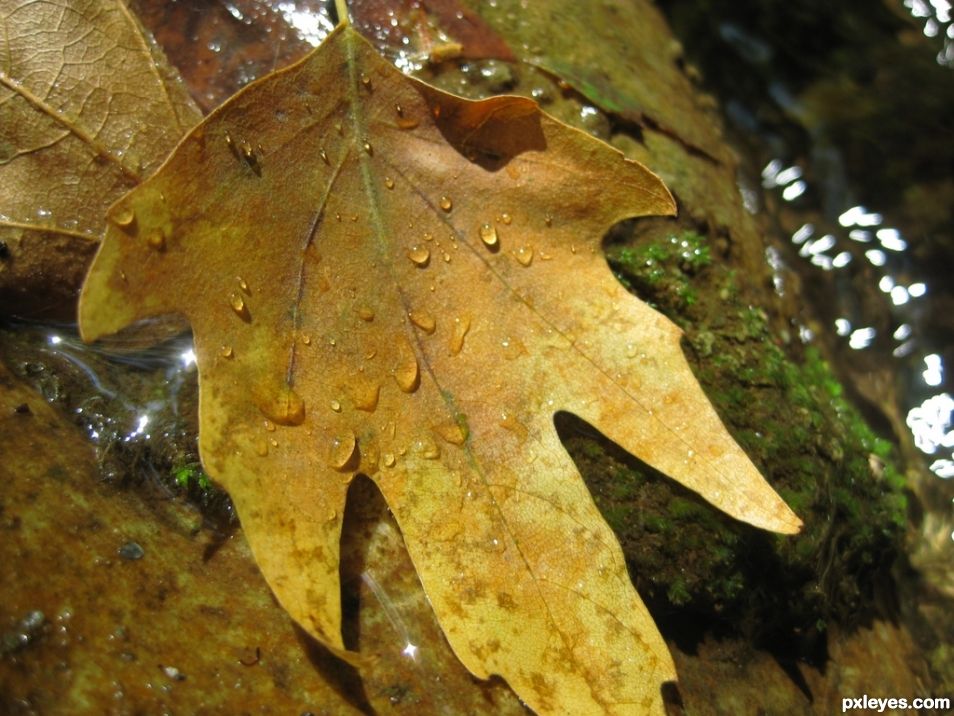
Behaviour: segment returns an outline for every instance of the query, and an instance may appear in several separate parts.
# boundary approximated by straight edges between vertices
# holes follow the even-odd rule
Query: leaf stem
[[[349,17],[347,4],[347,0],[335,0],[335,6],[339,25],[349,25]]]

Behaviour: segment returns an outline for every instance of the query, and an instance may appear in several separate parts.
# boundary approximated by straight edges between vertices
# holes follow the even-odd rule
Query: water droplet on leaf
[[[250,316],[247,305],[243,297],[237,292],[232,292],[229,296],[229,304],[234,313],[245,321],[249,320]]]
[[[453,203],[450,197],[445,195],[440,198],[439,206],[443,211],[448,212],[452,209]]]
[[[471,321],[469,316],[461,316],[455,318],[453,323],[451,335],[449,341],[449,349],[452,355],[458,355],[461,351],[463,347],[465,338],[469,330]]]
[[[479,229],[479,235],[483,243],[487,246],[492,248],[498,245],[498,236],[495,227],[489,223],[483,223]]]
[[[146,239],[148,245],[153,249],[159,251],[163,251],[166,246],[166,241],[165,236],[162,231],[157,229],[150,232]]]
[[[517,260],[522,266],[527,267],[531,265],[534,255],[534,249],[530,246],[522,246],[515,251],[514,255]]]
[[[351,430],[334,437],[331,442],[328,453],[328,462],[330,466],[338,470],[345,469],[351,460],[356,450],[357,444],[357,440],[355,435]]]
[[[407,255],[410,260],[416,265],[420,267],[424,267],[428,264],[430,257],[430,252],[426,247],[419,245],[414,245],[408,250]]]
[[[432,430],[440,437],[449,443],[456,445],[462,445],[466,440],[468,434],[465,428],[457,421],[448,421],[435,426]]]
[[[290,387],[286,385],[269,398],[258,403],[259,410],[268,418],[279,425],[293,426],[300,425],[305,419],[305,407],[303,399]]]
[[[409,318],[413,324],[428,334],[433,334],[436,328],[436,320],[432,315],[425,311],[415,311],[413,310],[408,313]]]
[[[399,347],[399,361],[394,371],[394,377],[400,389],[406,393],[413,393],[419,385],[420,377],[419,365],[413,350],[406,340],[401,340]]]
[[[124,208],[117,210],[112,217],[114,223],[123,228],[127,228],[132,226],[136,218],[133,210],[128,207],[124,207]]]

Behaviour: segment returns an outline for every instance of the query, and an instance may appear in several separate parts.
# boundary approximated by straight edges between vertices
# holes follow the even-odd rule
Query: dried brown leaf
[[[89,341],[148,316],[181,311],[193,325],[200,376],[200,446],[206,470],[229,490],[259,565],[280,601],[307,630],[342,655],[338,544],[349,483],[358,472],[373,478],[398,521],[418,575],[454,652],[475,676],[501,675],[537,713],[662,713],[659,684],[676,676],[665,646],[628,578],[622,552],[553,429],[554,411],[573,411],[638,456],[736,517],[761,527],[792,533],[800,524],[732,440],[694,379],[679,348],[680,332],[670,321],[627,293],[610,273],[599,246],[606,228],[625,217],[673,212],[673,201],[657,176],[603,143],[547,117],[530,99],[503,96],[473,103],[401,75],[349,27],[341,27],[310,57],[241,91],[188,136],[160,171],[110,209],[110,225],[80,298],[81,331]]]
[[[201,118],[199,112],[140,25],[120,0],[86,0],[53,2],[0,0],[0,231],[7,255],[0,263],[0,295],[15,295],[22,301],[31,293],[40,293],[44,304],[53,301],[52,296],[67,296],[77,288],[105,224],[106,208],[155,169],[183,134]],[[7,306],[12,312],[26,309],[26,304]]]

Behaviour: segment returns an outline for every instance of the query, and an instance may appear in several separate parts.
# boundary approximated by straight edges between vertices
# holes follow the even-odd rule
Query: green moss
[[[644,288],[673,297],[680,306],[687,307],[694,305],[698,299],[697,293],[691,284],[691,278],[711,264],[712,260],[706,238],[693,231],[685,231],[678,234],[671,234],[658,241],[635,247],[623,247],[609,253],[610,263],[619,278],[627,287],[639,291]]]
[[[663,516],[651,514],[644,518],[643,523],[644,529],[651,533],[666,534],[672,530],[672,522],[664,517]]]
[[[691,594],[684,580],[680,579],[676,579],[669,587],[667,591],[667,599],[674,605],[679,606],[688,603],[691,599]]]
[[[172,476],[175,482],[179,487],[187,490],[191,488],[195,488],[204,492],[212,489],[212,482],[197,463],[189,464],[172,468]]]

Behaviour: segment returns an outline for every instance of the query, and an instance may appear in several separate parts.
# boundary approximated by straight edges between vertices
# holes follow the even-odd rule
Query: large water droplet
[[[374,311],[370,308],[366,306],[362,306],[357,308],[357,313],[359,317],[362,321],[370,322],[374,320],[375,315]]]
[[[249,285],[241,276],[237,277],[238,284],[241,290],[248,295],[250,295]]]
[[[394,377],[400,389],[406,393],[411,393],[415,391],[419,385],[420,381],[420,376],[419,365],[416,356],[411,347],[406,340],[401,340],[399,347],[399,361],[394,371]]]
[[[325,150],[321,149],[319,153],[320,157],[324,163],[330,165],[330,161],[328,156]]]
[[[135,221],[135,214],[132,208],[128,207],[123,207],[115,212],[112,217],[113,222],[124,229],[131,227]]]
[[[407,116],[402,106],[398,104],[399,105],[395,105],[395,110],[398,116],[397,125],[400,129],[407,130],[416,128],[419,124],[419,120],[412,117]]]
[[[221,356],[225,358],[232,358],[234,355],[233,348],[229,345],[226,344],[221,347]]]
[[[258,403],[259,410],[268,418],[278,424],[290,426],[299,425],[305,420],[305,407],[303,399],[290,387],[285,385],[272,396]]]
[[[250,316],[247,305],[243,297],[237,292],[232,291],[229,296],[229,304],[234,313],[241,318],[246,321],[250,320]]]
[[[430,259],[430,251],[426,247],[419,245],[413,245],[407,252],[408,258],[416,265],[420,267],[425,267],[428,263]]]
[[[146,240],[149,247],[158,251],[163,251],[166,247],[166,239],[164,233],[160,230],[156,229],[148,233]]]
[[[522,246],[515,251],[514,255],[517,260],[522,266],[527,267],[532,263],[534,255],[534,249],[528,245],[526,246]]]
[[[340,470],[345,469],[348,465],[356,451],[357,441],[355,434],[350,430],[334,437],[331,441],[328,452],[328,464],[335,469]]]
[[[362,141],[362,146],[365,152],[369,155],[373,155],[373,148],[370,142],[366,139]]]
[[[445,195],[440,198],[439,205],[443,211],[448,212],[452,209],[453,203],[450,197]]]
[[[392,467],[396,464],[396,459],[393,453],[385,453],[383,457],[383,464],[387,467]]]
[[[495,227],[490,223],[483,223],[479,229],[479,235],[483,243],[488,247],[493,248],[498,245],[498,236]]]
[[[333,412],[341,412],[342,408],[340,401],[336,400],[331,400],[329,406]]]
[[[452,355],[458,355],[461,351],[463,347],[465,338],[469,330],[471,322],[470,316],[466,316],[455,317],[449,342],[449,349]]]
[[[372,91],[372,83],[371,79],[368,75],[363,73],[360,78],[362,84],[368,91]]]
[[[395,184],[394,180],[390,177],[385,177],[384,183],[385,183],[386,188],[390,190],[395,188]]]
[[[466,440],[468,434],[466,428],[456,421],[448,421],[437,425],[433,427],[434,432],[441,438],[449,443],[456,445],[462,445]]]
[[[413,324],[428,334],[433,334],[436,328],[436,320],[431,314],[425,311],[417,310],[413,310],[408,313],[409,318]]]
[[[512,222],[512,218],[510,214],[505,212],[500,215],[500,221],[506,225],[510,225]]]

